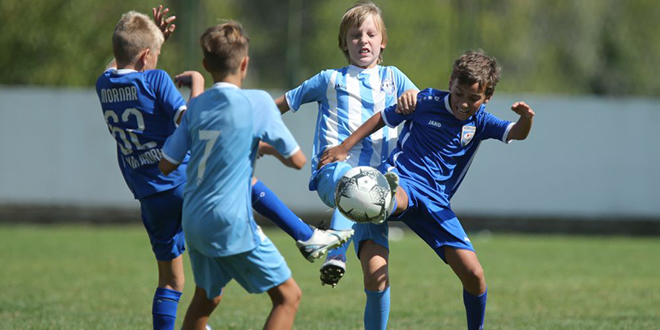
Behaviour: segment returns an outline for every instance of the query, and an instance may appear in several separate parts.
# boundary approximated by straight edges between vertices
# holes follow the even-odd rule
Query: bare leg
[[[176,258],[172,260],[168,261],[158,261],[158,288],[164,288],[181,292],[183,290],[185,281],[183,263],[183,256],[181,255]]]
[[[360,250],[360,261],[362,266],[364,286],[366,290],[375,291],[383,291],[389,286],[388,261],[389,251],[384,247],[375,243],[373,240],[366,240],[361,243]]]
[[[273,306],[264,326],[264,329],[279,329],[291,329],[293,325],[298,308],[302,295],[302,293],[299,287],[293,278],[290,278],[282,284],[267,291],[269,296],[270,296]]]
[[[187,330],[205,330],[210,315],[221,301],[222,295],[220,295],[211,300],[206,297],[206,291],[200,287],[196,287],[194,295],[190,305],[186,313],[183,324],[182,329]]]
[[[461,281],[466,291],[474,295],[478,295],[483,294],[486,290],[486,284],[483,269],[475,253],[468,250],[449,247],[444,247],[445,258],[447,262]]]

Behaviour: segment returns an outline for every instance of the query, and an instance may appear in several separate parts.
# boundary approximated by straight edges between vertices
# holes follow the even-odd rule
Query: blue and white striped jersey
[[[310,190],[316,190],[314,179],[317,172],[316,168],[321,155],[326,148],[338,145],[375,113],[379,112],[391,105],[396,105],[397,98],[407,90],[416,88],[408,77],[395,67],[389,66],[377,66],[368,70],[351,65],[345,68],[324,70],[306,81],[298,87],[286,93],[286,99],[290,108],[295,112],[304,104],[310,102],[318,102],[318,112],[312,153],[313,157],[311,162],[312,174],[310,181]],[[351,149],[346,162],[353,166],[368,166],[377,167],[386,160],[390,152],[394,149],[398,130],[385,127],[368,137]]]
[[[185,163],[168,176],[162,175],[157,166],[161,156],[161,149],[166,139],[176,129],[176,122],[182,111],[186,109],[185,101],[166,72],[162,70],[149,70],[142,72],[129,69],[113,69],[106,70],[96,81],[96,90],[109,131],[116,141],[118,162],[125,181],[136,199],[174,188],[185,182]]]
[[[449,202],[464,178],[472,162],[482,140],[495,139],[508,143],[508,135],[513,123],[499,118],[486,111],[484,105],[472,116],[463,122],[456,119],[449,104],[449,92],[432,89],[425,89],[418,94],[418,101],[415,113],[408,115],[402,115],[395,112],[395,107],[386,108],[382,113],[382,117],[387,126],[394,127],[405,121],[397,147],[384,166],[394,167],[402,179],[404,179],[430,202],[443,207],[449,207]]]

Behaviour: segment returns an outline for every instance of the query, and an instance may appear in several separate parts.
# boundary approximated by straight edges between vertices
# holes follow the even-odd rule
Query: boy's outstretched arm
[[[524,102],[517,102],[512,105],[511,109],[520,116],[519,120],[514,124],[509,133],[508,138],[510,140],[524,140],[528,135],[531,129],[533,121],[535,114],[531,107]]]
[[[275,103],[282,114],[286,113],[289,109],[290,109],[285,97],[285,95],[282,95],[282,96],[276,99],[275,98]]]
[[[259,141],[258,151],[259,155],[271,155],[275,157],[282,162],[285,166],[296,169],[300,170],[305,165],[306,161],[306,157],[300,149],[291,156],[287,158],[283,156],[273,147],[267,143]]]
[[[330,163],[340,161],[344,161],[353,146],[367,137],[385,126],[385,123],[382,117],[382,112],[377,112],[339,145],[325,150],[318,164],[318,168]]]

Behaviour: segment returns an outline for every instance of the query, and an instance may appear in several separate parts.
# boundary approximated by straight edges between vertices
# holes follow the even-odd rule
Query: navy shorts
[[[140,199],[142,220],[148,234],[153,251],[158,261],[169,261],[174,259],[181,255],[185,250],[185,242],[181,222],[182,217],[183,195],[185,184],[182,184],[175,188],[152,195]]]
[[[402,221],[430,246],[442,260],[446,262],[444,253],[443,246],[475,251],[460,222],[453,211],[448,207],[441,206],[431,201],[422,193],[418,191],[403,178],[399,181],[400,189],[404,189],[409,198],[408,208],[402,214],[388,218],[388,221]],[[389,249],[388,242],[388,227],[386,223],[380,225],[370,224],[354,225],[355,233],[353,237],[357,254],[361,241],[371,239],[376,243]]]

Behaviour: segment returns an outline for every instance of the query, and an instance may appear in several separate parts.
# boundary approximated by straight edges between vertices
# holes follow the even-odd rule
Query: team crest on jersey
[[[461,138],[461,145],[464,147],[471,142],[476,132],[476,126],[466,125],[462,127]]]
[[[392,80],[388,78],[386,78],[386,79],[382,81],[381,88],[381,90],[389,95],[394,94],[395,90],[394,84]]]

